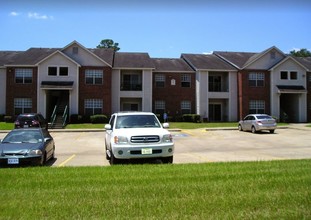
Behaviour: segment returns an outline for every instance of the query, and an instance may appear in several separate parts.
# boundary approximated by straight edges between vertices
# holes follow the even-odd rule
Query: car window
[[[25,131],[21,130],[23,131],[13,131],[8,134],[3,140],[4,143],[35,143],[42,142],[43,140],[41,133],[39,131],[35,131],[29,130],[30,131]]]
[[[118,116],[116,122],[116,127],[117,129],[124,128],[159,128],[160,126],[160,125],[157,119],[152,115],[121,115],[123,116]]]
[[[109,123],[112,129],[113,129],[115,120],[115,116],[114,114],[111,118]]]
[[[257,116],[258,119],[272,119],[270,116],[266,115],[264,116]]]

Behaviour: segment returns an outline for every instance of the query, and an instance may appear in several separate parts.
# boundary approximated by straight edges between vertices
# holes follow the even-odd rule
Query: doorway
[[[222,111],[221,104],[209,104],[209,121],[216,122],[217,122],[222,120],[221,115],[222,115]]]
[[[46,93],[47,100],[46,105],[46,117],[49,122],[51,119],[51,117],[54,111],[58,111],[56,113],[58,114],[63,113],[67,105],[67,109],[69,106],[69,90],[47,90]]]
[[[280,97],[280,121],[283,122],[299,122],[299,94],[282,93]]]

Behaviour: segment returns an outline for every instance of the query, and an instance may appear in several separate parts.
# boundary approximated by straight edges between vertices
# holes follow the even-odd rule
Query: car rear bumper
[[[276,125],[261,125],[263,126],[258,125],[256,129],[256,130],[260,130],[258,131],[263,130],[275,130],[276,129]]]

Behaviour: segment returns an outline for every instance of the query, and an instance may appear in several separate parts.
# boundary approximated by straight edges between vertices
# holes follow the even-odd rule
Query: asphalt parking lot
[[[178,164],[183,163],[225,162],[228,161],[251,161],[272,160],[295,159],[311,158],[311,128],[301,129],[288,128],[286,129],[277,129],[274,134],[264,133],[253,134],[249,132],[240,132],[237,130],[207,130],[203,129],[172,131],[175,143],[174,163]],[[54,138],[56,145],[56,159],[48,163],[49,166],[57,167],[66,166],[108,166],[109,164],[105,157],[105,150],[104,141],[105,131],[100,131],[94,132],[90,131],[68,132],[62,132],[50,130],[51,134]],[[0,140],[4,137],[6,133],[0,133]]]

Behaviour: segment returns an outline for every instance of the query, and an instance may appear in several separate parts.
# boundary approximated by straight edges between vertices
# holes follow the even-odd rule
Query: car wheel
[[[53,146],[53,152],[51,158],[53,161],[55,158],[55,146]]]
[[[275,130],[270,130],[270,133],[274,133]]]
[[[256,133],[256,128],[253,126],[252,125],[251,131],[252,133]]]
[[[46,160],[46,156],[47,156],[45,151],[43,155],[42,155],[40,160],[38,164],[39,166],[43,166],[45,164]]]
[[[238,128],[238,130],[241,131],[243,131],[242,127],[239,123]]]
[[[115,157],[111,151],[111,157],[109,159],[110,165],[114,165],[119,164],[119,159],[115,158]]]
[[[173,163],[173,156],[168,157],[162,158],[162,163],[169,164]]]

